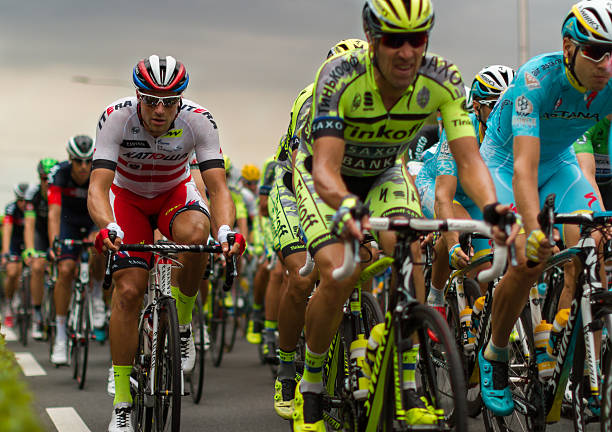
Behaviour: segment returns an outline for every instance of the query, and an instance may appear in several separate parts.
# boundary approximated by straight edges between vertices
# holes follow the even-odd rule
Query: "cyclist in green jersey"
[[[573,145],[580,167],[594,189],[598,199],[603,205],[604,209],[612,209],[612,173],[610,165],[609,151],[610,123],[612,115],[604,118],[592,127],[580,138]]]
[[[309,302],[306,314],[307,344],[304,376],[295,390],[294,430],[325,431],[322,415],[322,367],[332,338],[341,319],[342,306],[354,287],[359,271],[342,281],[334,281],[331,275],[333,269],[343,264],[343,246],[332,232],[348,238],[364,238],[354,219],[360,219],[364,229],[369,229],[368,216],[362,216],[365,205],[373,216],[421,216],[417,192],[399,158],[429,115],[440,109],[451,150],[457,162],[459,177],[467,193],[483,211],[486,220],[495,223],[508,208],[498,205],[491,177],[479,154],[473,127],[466,110],[465,90],[460,73],[454,64],[438,56],[425,53],[434,14],[431,0],[368,0],[363,11],[363,22],[369,45],[369,50],[354,50],[328,59],[320,68],[314,85],[311,123],[307,123],[295,162],[294,186],[302,227],[307,237],[307,246],[319,269],[320,284]],[[438,418],[418,397],[414,376],[406,383],[405,398],[412,407],[405,414],[411,424],[433,424]],[[379,234],[378,241],[385,253],[391,255],[396,240],[392,232]],[[423,275],[416,271],[414,280],[419,300],[424,301]],[[507,241],[501,231],[495,230],[498,241]],[[416,257],[419,252],[419,244],[414,244]]]

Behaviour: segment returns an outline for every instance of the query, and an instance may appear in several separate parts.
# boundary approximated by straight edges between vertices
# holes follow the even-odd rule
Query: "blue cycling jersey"
[[[439,144],[432,148],[434,152],[432,156],[424,157],[424,165],[418,176],[416,181],[418,186],[419,181],[431,181],[435,182],[436,177],[443,175],[452,175],[457,177],[457,167],[453,156],[450,150],[445,130],[441,133]],[[479,123],[474,113],[470,113],[469,116],[475,131],[476,137],[480,146],[479,133]],[[456,196],[467,197],[459,182],[457,182]]]
[[[589,91],[579,85],[563,64],[563,56],[561,52],[538,55],[528,61],[518,70],[512,83],[500,99],[488,119],[486,137],[481,148],[483,158],[493,164],[500,164],[512,162],[513,148],[513,136],[525,136],[538,137],[540,141],[540,165],[553,161],[575,161],[575,156],[571,146],[585,131],[612,111],[612,80],[601,92]]]

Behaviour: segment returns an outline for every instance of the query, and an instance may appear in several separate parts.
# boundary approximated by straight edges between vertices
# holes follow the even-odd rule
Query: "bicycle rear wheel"
[[[149,395],[150,387],[150,381],[151,341],[150,336],[146,331],[141,320],[139,327],[139,343],[133,369],[130,379],[130,386],[133,399],[135,427],[137,432],[151,432],[153,423],[153,398]]]
[[[156,358],[154,399],[153,416],[153,425],[158,432],[167,431],[176,432],[180,430],[181,398],[181,366],[180,341],[178,327],[178,320],[174,298],[162,298],[159,303],[158,316],[157,349]]]
[[[425,305],[414,305],[411,310],[409,320],[401,325],[412,331],[416,330],[419,340],[418,380],[421,386],[421,392],[431,406],[444,411],[444,418],[440,419],[439,426],[443,429],[452,429],[458,431],[467,431],[467,407],[463,364],[457,348],[455,340],[441,314],[432,308]],[[429,336],[430,331],[437,336],[438,342],[433,342]]]
[[[192,317],[192,326],[196,353],[195,366],[189,377],[190,391],[193,402],[197,404],[200,402],[203,390],[205,366],[205,341],[204,318],[202,308],[202,303],[201,296],[198,295],[195,302]]]

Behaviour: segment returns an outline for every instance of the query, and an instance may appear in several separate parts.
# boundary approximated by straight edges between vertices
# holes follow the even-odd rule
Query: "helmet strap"
[[[569,73],[576,82],[580,87],[584,87],[584,86],[581,82],[577,76],[575,72],[575,63],[579,48],[577,47],[576,47],[572,56],[571,61],[568,62],[564,55],[564,63]]]

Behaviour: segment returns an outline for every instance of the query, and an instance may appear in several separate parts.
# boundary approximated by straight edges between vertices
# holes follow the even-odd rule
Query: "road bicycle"
[[[173,256],[178,253],[222,253],[221,245],[182,245],[169,242],[159,242],[155,244],[121,244],[119,251],[153,252],[154,259],[139,321],[138,346],[130,381],[135,415],[135,422],[138,431],[180,431],[181,395],[185,394],[181,360],[179,330],[175,299],[171,295],[171,276],[172,266],[182,266]],[[227,260],[225,280],[227,290],[236,276],[235,257]],[[111,267],[114,254],[109,252],[107,259],[106,273],[103,285],[107,289],[111,282]],[[231,249],[235,239],[231,233],[227,238]],[[113,242],[116,234],[111,232],[109,237]]]

